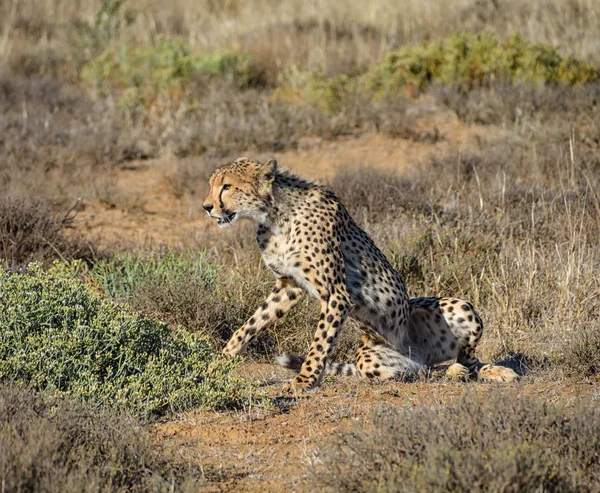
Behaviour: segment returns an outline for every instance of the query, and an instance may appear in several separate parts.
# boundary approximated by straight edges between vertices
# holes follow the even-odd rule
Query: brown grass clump
[[[92,245],[76,234],[66,232],[72,218],[70,215],[60,217],[52,209],[48,203],[24,198],[17,198],[5,197],[0,200],[0,259],[10,268],[25,267],[29,262],[38,261],[48,263],[55,259],[67,260],[78,259],[90,259],[96,257],[96,252]]]
[[[600,471],[600,434],[600,415],[596,407],[579,403],[566,408],[504,390],[488,392],[484,396],[468,393],[455,402],[448,405],[384,409],[375,414],[369,427],[340,435],[319,457],[323,462],[313,466],[313,484],[319,489],[326,488],[330,491],[354,491],[493,492],[520,491],[583,492],[597,491]]]
[[[591,324],[587,327],[583,327],[571,335],[571,339],[567,343],[560,363],[565,367],[567,372],[571,375],[589,377],[600,374],[600,326]]]
[[[52,78],[36,78],[3,77],[0,81],[0,107],[3,117],[0,121],[0,152],[3,156],[0,166],[0,193],[15,195],[20,194],[34,198],[46,198],[63,205],[70,205],[79,196],[90,195],[90,184],[93,180],[93,171],[104,166],[118,164],[124,160],[131,147],[136,130],[124,134],[120,123],[112,112],[108,104],[93,101],[75,87]]]
[[[4,382],[0,388],[0,483],[6,491],[87,492],[123,491],[142,492],[167,492],[176,486],[178,491],[197,491],[201,475],[199,465],[188,463],[164,450],[157,451],[150,437],[134,419],[124,415],[91,410],[74,401],[53,400]]]
[[[521,133],[529,133],[538,140],[557,139],[567,123],[577,129],[578,133],[577,137],[596,145],[600,142],[598,132],[600,84],[594,83],[579,87],[557,86],[547,86],[542,88],[524,84],[511,84],[498,82],[490,89],[479,88],[466,92],[455,86],[435,85],[431,92],[438,103],[453,110],[463,120],[470,123],[491,124],[501,125]],[[544,127],[544,133],[540,136],[540,127]]]

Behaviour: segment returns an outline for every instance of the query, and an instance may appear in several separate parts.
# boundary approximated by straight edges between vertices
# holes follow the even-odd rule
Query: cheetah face
[[[272,198],[272,185],[277,164],[274,159],[262,164],[246,158],[239,158],[234,161],[216,169],[211,176],[209,182],[210,189],[203,205],[209,217],[216,219],[219,228],[227,228],[244,218],[262,222],[266,221],[267,207]]]

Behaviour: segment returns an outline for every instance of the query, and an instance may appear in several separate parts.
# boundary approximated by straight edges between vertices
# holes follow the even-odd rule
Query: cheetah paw
[[[313,385],[308,381],[300,381],[297,378],[285,384],[283,388],[283,393],[296,394],[300,393],[307,392],[313,389]]]
[[[228,343],[224,348],[222,351],[223,354],[227,356],[237,356],[243,354],[244,351],[244,347],[239,345],[235,344]]]
[[[466,381],[469,379],[470,373],[467,367],[459,363],[455,363],[447,368],[446,373],[447,378],[451,380],[462,381]]]
[[[517,381],[519,379],[519,375],[511,369],[506,367],[490,365],[490,364],[482,366],[478,373],[478,379],[482,381],[493,382],[509,383]]]

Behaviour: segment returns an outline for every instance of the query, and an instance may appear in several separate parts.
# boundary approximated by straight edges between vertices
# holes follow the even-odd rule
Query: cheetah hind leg
[[[517,381],[519,379],[519,375],[511,369],[506,367],[497,365],[485,364],[479,370],[477,374],[479,380],[481,381],[492,382],[509,383]]]
[[[363,338],[364,345],[358,350],[357,361],[357,372],[362,378],[383,380],[392,379],[408,379],[416,375],[423,369],[423,365],[413,359],[401,354],[387,344],[372,340],[367,337]]]
[[[481,363],[474,355],[474,347],[464,348],[459,353],[456,364],[451,366],[460,365],[466,369],[470,369],[479,381],[486,382],[511,383],[519,380],[519,375],[513,370],[507,367],[496,365]]]
[[[457,362],[448,367],[446,370],[446,376],[449,380],[460,381],[466,381],[470,379],[471,373],[467,367]]]
[[[462,379],[466,380],[470,372],[481,382],[487,382],[510,383],[515,382],[519,379],[519,375],[513,370],[504,366],[494,365],[481,363],[475,355],[475,347],[479,341],[478,338],[474,344],[462,348],[459,352],[455,363],[448,368],[446,375],[450,378],[458,374],[458,367],[462,367],[467,373]]]
[[[424,357],[425,363],[432,366],[456,358],[456,362],[447,368],[446,374],[449,379],[466,381],[472,377],[482,381],[506,383],[516,381],[519,377],[513,370],[509,368],[481,363],[475,355],[475,350],[480,340],[483,330],[483,324],[472,304],[467,301],[456,298],[438,298],[426,297],[410,299],[409,330],[411,339],[422,343],[420,349]]]
[[[495,365],[479,363],[477,366],[472,369],[473,373],[464,365],[458,362],[449,366],[446,370],[446,377],[451,380],[458,381],[468,381],[472,375],[480,381],[486,382],[510,383],[518,380],[519,378],[518,374],[511,369],[506,367]]]

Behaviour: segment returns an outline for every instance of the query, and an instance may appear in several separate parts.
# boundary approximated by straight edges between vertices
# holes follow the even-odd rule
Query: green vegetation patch
[[[206,334],[220,350],[232,335],[260,306],[273,287],[274,281],[272,274],[265,269],[260,268],[259,261],[254,253],[240,260],[241,270],[210,257],[205,250],[196,251],[144,252],[133,255],[128,254],[98,261],[80,274],[91,277],[103,290],[105,295],[118,302],[125,301],[137,310],[163,321],[171,327],[184,326],[187,330]],[[275,352],[305,352],[307,339],[311,341],[318,315],[315,304],[307,296],[283,319],[260,334],[250,349],[257,354],[270,356]]]
[[[297,71],[286,74],[280,87],[275,93],[275,98],[290,104],[313,105],[331,113],[338,112],[345,102],[359,98],[380,99],[385,96],[423,91],[432,83],[456,86],[465,91],[478,87],[490,87],[496,82],[511,83],[522,82],[535,85],[552,84],[574,85],[598,81],[598,68],[589,63],[560,55],[557,49],[550,45],[530,42],[516,35],[501,41],[492,33],[457,33],[445,39],[420,45],[407,45],[388,54],[383,61],[354,76],[340,75],[329,77],[319,73]]]
[[[438,42],[432,42],[417,46],[407,46],[388,54],[383,62],[365,75],[371,89],[377,92],[393,90],[408,85],[412,85],[423,89],[430,83],[435,81],[444,84],[459,84],[467,88],[476,85],[489,85],[496,80],[513,81],[521,81],[537,84],[559,83],[572,85],[592,82],[598,80],[598,70],[594,65],[568,57],[561,56],[556,48],[546,44],[528,42],[516,34],[500,42],[493,33],[459,33]]]
[[[332,77],[327,77],[322,74],[314,72],[306,72],[298,71],[290,73],[285,76],[281,87],[277,89],[274,95],[275,99],[290,105],[310,105],[331,113],[339,112],[345,100],[347,100],[349,92],[356,88],[356,80],[344,74]]]
[[[159,286],[169,290],[173,297],[185,297],[187,291],[194,288],[202,292],[207,298],[213,294],[218,284],[218,275],[220,267],[210,261],[205,251],[181,253],[171,251],[161,255],[149,254],[125,255],[95,262],[88,273],[101,285],[108,296],[114,300],[122,302],[130,302],[136,295],[141,286]]]
[[[31,264],[27,272],[19,273],[0,269],[0,378],[26,382],[36,389],[74,396],[101,406],[124,407],[145,418],[171,411],[179,411],[193,407],[221,409],[241,406],[253,389],[232,374],[236,362],[218,356],[208,337],[179,330],[170,330],[166,325],[134,312],[128,307],[103,298],[90,287],[70,273],[71,269],[57,268],[45,272],[39,264]]]
[[[243,89],[253,84],[260,77],[259,70],[253,65],[251,57],[245,54],[226,50],[211,52],[193,52],[181,41],[163,38],[156,45],[139,47],[128,45],[108,48],[82,67],[81,78],[92,85],[98,90],[124,90],[123,99],[124,104],[137,98],[147,103],[152,101],[160,91],[179,88],[194,79],[202,79],[210,81],[229,81]]]

